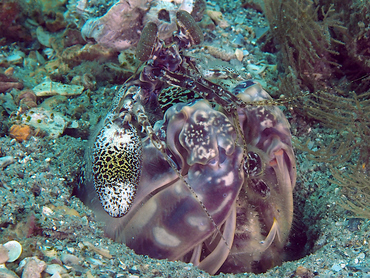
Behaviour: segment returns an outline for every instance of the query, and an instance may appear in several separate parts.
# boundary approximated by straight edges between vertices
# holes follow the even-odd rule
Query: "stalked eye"
[[[191,40],[192,45],[201,44],[204,40],[203,34],[200,28],[196,23],[194,19],[187,11],[183,10],[179,10],[176,14],[178,24],[187,37]]]
[[[257,153],[253,152],[249,151],[251,152],[248,152],[247,157],[244,161],[244,163],[243,168],[248,177],[256,177],[262,174],[263,172],[262,162],[260,157]]]
[[[152,22],[148,22],[143,29],[141,35],[140,39],[137,46],[135,54],[137,59],[138,59],[143,62],[149,60],[154,48],[154,47],[157,37],[158,28],[156,24]]]
[[[256,179],[252,179],[251,182],[253,190],[263,198],[265,198],[269,196],[270,194],[270,189],[266,183],[262,180]]]

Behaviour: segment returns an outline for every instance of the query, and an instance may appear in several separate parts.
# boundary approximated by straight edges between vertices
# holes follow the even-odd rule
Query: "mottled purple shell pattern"
[[[217,111],[207,100],[200,100],[192,104],[179,103],[168,109],[162,119],[155,124],[154,129],[166,146],[166,152],[173,161],[173,168],[146,136],[142,141],[142,162],[141,177],[134,202],[126,215],[117,219],[111,218],[100,209],[101,219],[106,222],[108,235],[117,240],[126,244],[137,253],[160,259],[179,260],[190,262],[213,274],[220,270],[226,272],[260,272],[280,263],[283,249],[288,237],[292,222],[293,212],[293,202],[292,193],[296,179],[295,159],[292,147],[288,121],[277,106],[249,106],[237,109],[235,115],[228,115],[223,111]],[[271,99],[258,83],[244,83],[249,85],[235,87],[234,93],[245,102],[251,102]],[[235,126],[238,121],[244,138]]]

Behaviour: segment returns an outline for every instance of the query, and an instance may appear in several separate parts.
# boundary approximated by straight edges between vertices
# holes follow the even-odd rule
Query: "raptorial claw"
[[[114,123],[109,123],[102,128],[96,138],[93,153],[93,165],[92,169],[94,186],[104,209],[111,217],[122,217],[128,212],[134,200],[141,175],[141,166],[142,146],[141,141],[137,133],[136,128],[129,124],[124,126]]]

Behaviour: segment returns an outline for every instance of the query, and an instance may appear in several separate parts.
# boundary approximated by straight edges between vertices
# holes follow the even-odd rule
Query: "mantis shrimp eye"
[[[256,177],[260,175],[263,171],[262,162],[260,157],[257,153],[249,151],[247,155],[247,158],[245,159],[243,167],[246,174],[250,177]]]
[[[179,10],[178,12],[177,10],[176,16],[178,23],[179,26],[184,32],[188,37],[193,45],[200,44],[204,41],[203,33],[202,32],[200,28],[196,23],[194,19],[187,11],[183,10]]]
[[[137,46],[135,54],[137,58],[138,59],[143,62],[149,60],[153,50],[157,37],[158,28],[156,24],[153,22],[148,22],[142,31],[140,39]]]

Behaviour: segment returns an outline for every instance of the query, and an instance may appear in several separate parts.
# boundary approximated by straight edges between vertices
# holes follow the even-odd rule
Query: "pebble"
[[[6,268],[0,268],[0,277],[3,278],[19,278],[19,276],[15,273],[14,272],[9,270]]]
[[[357,257],[357,259],[364,259],[365,257],[365,253],[361,252],[363,253],[360,253]]]
[[[310,270],[302,266],[298,266],[295,272],[295,275],[299,277],[309,277],[310,271]]]
[[[88,271],[87,271],[85,275],[86,275],[86,278],[95,278],[95,276],[93,276],[90,270]]]
[[[42,209],[42,214],[46,216],[50,216],[54,214],[54,211],[48,207],[47,206],[43,206]]]
[[[62,262],[67,265],[76,265],[80,263],[80,259],[76,256],[71,254],[62,254],[60,258],[61,258]]]
[[[3,245],[0,245],[0,264],[3,264],[8,261],[9,258],[8,251]]]
[[[46,263],[36,257],[26,257],[20,264],[20,269],[23,266],[22,278],[41,278],[41,274],[46,268]]]
[[[50,137],[55,138],[59,137],[63,133],[68,121],[62,114],[57,112],[49,111],[41,107],[36,107],[30,109],[25,113],[21,117],[20,122],[23,124],[29,125],[35,128],[35,129],[39,129],[46,132]]]
[[[61,278],[61,276],[58,272],[54,274],[49,278]]]
[[[0,157],[0,169],[2,169],[11,164],[15,162],[15,159],[11,156],[3,156],[5,157]]]
[[[85,260],[89,262],[93,265],[103,265],[102,261],[101,261],[97,259],[92,258],[88,258]]]
[[[74,271],[77,276],[82,276],[80,275],[86,274],[87,270],[87,269],[79,265],[73,265],[69,268]]]
[[[46,267],[45,272],[51,275],[57,274],[55,273],[62,274],[67,273],[67,270],[62,266],[58,264],[51,264]]]
[[[334,264],[331,268],[331,270],[335,271],[336,272],[340,271],[341,269],[342,271],[342,267],[338,264]]]
[[[129,273],[132,274],[140,274],[140,271],[137,266],[133,266],[133,267],[129,269]]]
[[[21,51],[14,51],[12,55],[8,56],[6,59],[9,63],[16,64],[22,63],[23,59],[25,56],[25,54]]]

